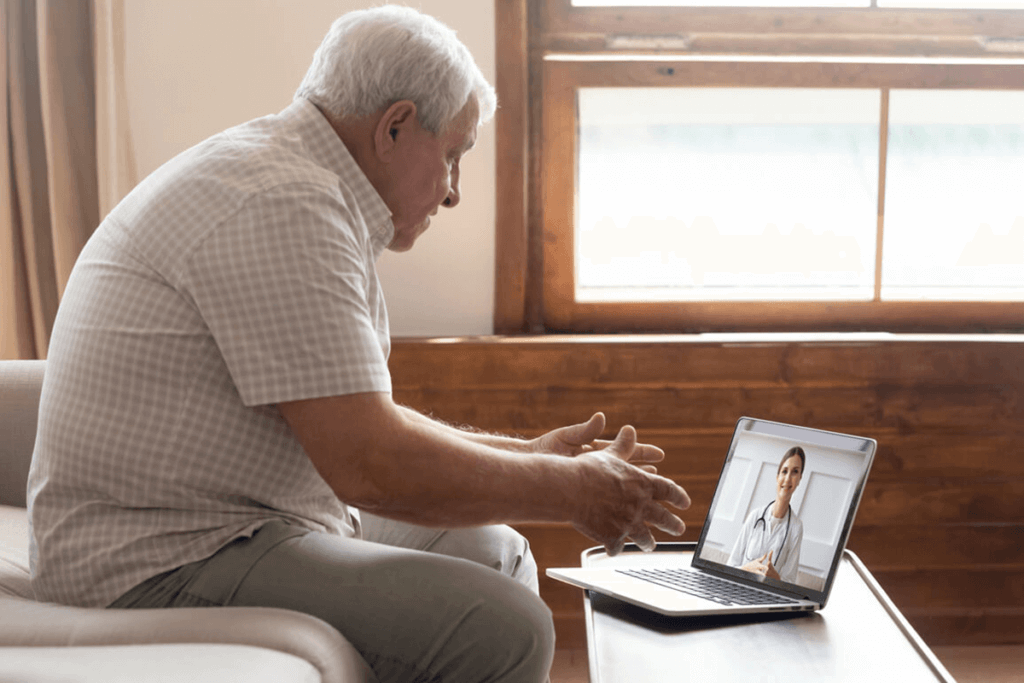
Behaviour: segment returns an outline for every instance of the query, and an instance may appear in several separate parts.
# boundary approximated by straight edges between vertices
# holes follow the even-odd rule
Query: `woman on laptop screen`
[[[803,536],[803,526],[798,516],[794,513],[790,504],[793,495],[800,483],[805,467],[805,452],[799,445],[786,451],[778,468],[776,480],[776,499],[762,507],[756,507],[746,519],[726,564],[771,578],[793,583],[797,580],[800,550]]]

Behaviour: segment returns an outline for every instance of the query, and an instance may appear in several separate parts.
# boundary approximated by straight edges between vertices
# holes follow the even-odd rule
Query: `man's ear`
[[[376,155],[380,160],[386,162],[390,160],[402,135],[408,133],[416,120],[416,106],[411,100],[401,100],[389,106],[380,117],[374,133],[374,147]]]

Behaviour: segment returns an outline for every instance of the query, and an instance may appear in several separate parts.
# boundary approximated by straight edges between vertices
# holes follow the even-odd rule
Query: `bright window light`
[[[815,7],[823,8],[852,7],[871,7],[871,0],[572,0],[572,6],[581,7],[754,7],[762,8]],[[1024,0],[876,0],[876,6],[882,8],[953,9],[1024,9]]]
[[[888,156],[881,298],[895,300],[1024,300],[1024,92],[1017,91],[937,91],[895,90],[890,93]]]
[[[713,88],[586,88],[579,90],[579,143],[576,251],[577,299],[581,301],[651,300],[863,300],[873,298],[877,205],[880,92],[868,89]]]
[[[870,7],[870,0],[728,0],[713,0],[709,1],[695,0],[572,0],[572,5],[580,7],[731,7]]]

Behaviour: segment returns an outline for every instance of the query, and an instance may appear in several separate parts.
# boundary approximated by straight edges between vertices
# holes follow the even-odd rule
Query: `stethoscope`
[[[767,533],[767,526],[765,516],[775,501],[771,501],[764,509],[760,517],[755,521],[750,538],[745,549],[745,561],[749,562],[763,555],[765,553],[754,553],[753,557],[750,554],[750,544],[753,540],[756,529],[758,523],[761,523],[763,528],[762,534]],[[781,558],[781,554],[784,550],[790,529],[792,510],[791,504],[787,509],[787,515],[786,528],[782,543],[779,549],[779,556],[773,560],[773,565],[777,567],[782,565]]]

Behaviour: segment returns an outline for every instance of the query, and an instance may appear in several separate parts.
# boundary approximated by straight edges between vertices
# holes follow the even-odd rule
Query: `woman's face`
[[[793,455],[781,464],[777,476],[777,495],[779,499],[788,501],[792,496],[799,484],[803,473],[803,465],[800,456]]]

